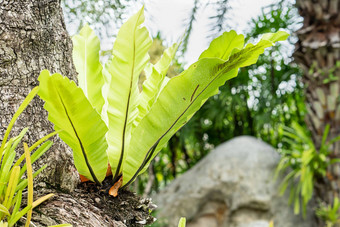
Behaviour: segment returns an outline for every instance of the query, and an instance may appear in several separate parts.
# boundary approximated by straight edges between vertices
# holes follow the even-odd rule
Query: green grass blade
[[[10,176],[10,177],[7,189],[5,194],[5,198],[3,204],[7,209],[11,209],[10,208],[12,204],[12,201],[16,190],[15,190],[19,180],[20,167],[14,167]]]
[[[45,136],[32,145],[29,149],[30,153],[31,152],[37,147],[44,142],[53,136],[61,132],[63,130],[57,130],[59,131],[55,131]]]
[[[4,154],[1,165],[0,176],[0,195],[2,195],[9,180],[9,175],[10,177],[12,162],[13,164],[16,155],[16,151],[15,150],[18,144],[21,140],[27,131],[28,128],[24,128],[19,135],[15,137],[10,139],[6,146]]]
[[[28,212],[32,207],[30,206],[26,206],[26,207],[11,218],[8,223],[9,227],[13,226],[16,222]]]
[[[0,171],[0,193],[1,197],[3,194],[3,192],[7,186],[7,180],[9,172],[10,165],[6,165],[7,162],[4,162],[4,160],[2,160]],[[7,144],[6,148],[5,149],[5,154],[8,154],[10,150],[11,146],[13,142],[13,139],[11,139]]]
[[[26,163],[28,184],[28,189],[27,206],[28,206],[32,207],[33,199],[33,176],[31,162],[30,152],[27,144],[25,142],[24,145],[24,150],[26,159]],[[25,225],[25,227],[29,227],[32,215],[32,209],[33,208],[29,209],[27,213],[27,217]]]
[[[60,132],[62,131],[60,130],[58,131],[56,131],[49,134],[45,136],[32,145],[29,149],[30,153],[31,152],[42,143],[46,141],[48,139]],[[19,166],[19,165],[25,158],[25,154],[22,154],[20,158],[18,159],[14,165],[15,166]],[[33,164],[33,161],[32,162]]]
[[[45,201],[55,195],[52,193],[49,194],[44,196],[38,199],[32,203],[32,209],[36,207]]]
[[[327,124],[324,130],[323,137],[322,135],[321,147],[323,147],[325,145],[328,135],[330,129],[330,125],[328,124]]]
[[[50,227],[72,227],[72,225],[70,224],[59,224],[61,225],[57,225],[49,226]]]
[[[185,227],[186,225],[186,218],[182,217],[181,217],[179,222],[178,227]]]
[[[0,204],[0,212],[8,216],[10,216],[9,210],[4,206],[5,205]]]
[[[340,136],[338,136],[334,138],[329,141],[329,144],[332,144],[340,140]]]
[[[24,128],[19,134],[19,135],[10,139],[8,143],[7,142],[4,148],[3,156],[6,157],[6,153],[9,151],[8,149],[15,150],[15,149],[18,145],[25,134],[28,130],[28,128]],[[3,159],[3,163],[5,162]],[[7,149],[7,152],[6,151]]]
[[[33,163],[47,151],[53,144],[53,142],[52,141],[48,141],[46,142],[39,147],[36,151],[36,152],[33,153],[31,157],[31,162]],[[27,168],[27,167],[26,163],[25,163],[20,172],[20,178],[22,177],[25,172]]]
[[[18,145],[25,134],[27,132],[28,128],[26,128],[22,130],[19,135],[15,137],[10,139],[10,141],[6,147],[2,161],[1,168],[1,174],[0,181],[2,181],[4,176],[3,174],[5,174],[5,176],[8,176],[9,170],[10,172],[11,167],[16,155],[16,151],[15,150],[17,146]],[[7,179],[9,178],[4,177]]]
[[[17,186],[16,191],[22,190],[27,187],[28,183],[28,180],[26,179],[22,180],[21,181]],[[33,178],[34,178],[42,171],[48,166],[46,165],[45,165],[42,167],[37,171],[33,174]]]
[[[22,199],[22,190],[19,190],[14,199],[15,203],[15,206],[14,207],[11,215],[14,216],[16,215],[20,208]]]
[[[2,144],[0,148],[0,157],[2,157],[2,153],[4,149],[4,147],[6,143],[11,130],[16,120],[19,116],[24,110],[28,105],[37,93],[39,89],[38,85],[37,87],[33,88],[32,90],[27,96],[19,107],[15,114],[13,116],[8,126],[3,139]]]

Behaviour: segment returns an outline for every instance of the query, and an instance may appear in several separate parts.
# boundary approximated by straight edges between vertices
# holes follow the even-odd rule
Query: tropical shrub
[[[325,221],[327,227],[331,227],[335,226],[340,223],[340,219],[338,211],[339,211],[340,207],[340,205],[338,197],[335,197],[333,202],[333,206],[329,205],[321,204],[316,210],[316,215],[320,218]]]
[[[148,173],[140,176],[134,185],[137,191],[143,194],[155,192],[192,167],[215,147],[224,142],[237,136],[246,135],[257,137],[275,147],[282,148],[282,133],[284,125],[290,125],[294,120],[303,125],[305,108],[303,84],[298,80],[302,75],[297,65],[292,62],[291,54],[295,41],[293,36],[286,41],[277,43],[273,48],[268,48],[259,57],[256,64],[243,68],[239,71],[237,79],[227,81],[225,85],[220,88],[220,92],[207,101],[185,126],[170,139],[167,146],[162,150],[151,164]],[[279,30],[293,31],[297,27],[301,26],[297,11],[292,2],[281,1],[262,9],[262,14],[250,21],[245,31],[245,40],[253,40],[263,33],[280,31]],[[152,181],[152,188],[149,189]]]
[[[244,47],[244,37],[234,31],[226,32],[211,43],[208,49],[203,52],[197,61],[179,75],[169,79],[166,74],[178,45],[175,44],[166,50],[160,60],[155,64],[148,63],[149,59],[148,50],[152,41],[147,30],[142,24],[144,21],[143,8],[124,24],[119,31],[110,58],[103,67],[99,59],[100,44],[98,39],[90,28],[86,26],[73,38],[74,48],[73,53],[74,61],[78,74],[79,88],[74,82],[59,74],[51,74],[46,70],[42,71],[39,77],[40,87],[39,95],[45,102],[44,108],[50,113],[48,118],[59,132],[60,138],[72,148],[76,168],[80,174],[100,185],[106,176],[108,162],[113,174],[113,183],[121,182],[123,188],[127,186],[146,170],[150,162],[167,142],[175,132],[188,122],[193,115],[205,102],[208,98],[218,93],[220,87],[228,80],[237,76],[239,68],[254,64],[265,49],[288,37],[287,33],[282,31],[264,34],[261,40],[256,44],[248,44]],[[139,75],[144,70],[146,77],[142,92],[138,88]]]
[[[301,209],[305,217],[306,211],[306,207],[308,203],[312,198],[315,179],[320,176],[324,177],[327,173],[327,168],[332,164],[340,161],[339,159],[328,157],[331,152],[331,147],[335,142],[340,140],[340,136],[334,138],[328,139],[328,135],[330,127],[328,124],[325,128],[320,148],[316,148],[312,139],[308,132],[301,126],[297,123],[293,121],[292,128],[287,127],[285,128],[283,141],[288,145],[286,149],[282,149],[281,154],[282,156],[276,170],[276,178],[279,173],[287,173],[281,184],[280,189],[280,194],[283,194],[290,185],[290,192],[289,203],[294,203],[294,213],[298,215]]]
[[[53,142],[46,140],[57,133],[55,132],[48,135],[39,140],[30,147],[25,143],[23,143],[24,149],[24,153],[15,163],[16,151],[17,147],[21,142],[25,134],[28,130],[28,128],[24,128],[18,136],[9,139],[9,135],[16,120],[23,111],[38,92],[38,87],[35,87],[25,99],[16,112],[10,122],[4,135],[0,149],[0,226],[13,226],[22,217],[27,214],[26,222],[25,226],[29,226],[32,213],[32,209],[52,196],[54,194],[49,194],[40,198],[33,202],[33,178],[39,174],[42,170],[46,168],[46,164],[34,173],[32,171],[32,164],[52,146]],[[21,208],[22,195],[27,186],[27,193],[28,191],[27,200],[27,205],[22,210]],[[26,159],[26,163],[21,167],[20,166],[24,159]],[[25,171],[27,175],[27,178],[23,178]],[[31,156],[30,153],[35,150],[35,151]]]

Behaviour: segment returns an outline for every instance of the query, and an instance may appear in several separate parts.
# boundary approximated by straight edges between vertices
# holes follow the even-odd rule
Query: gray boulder
[[[191,169],[175,180],[167,187],[154,197],[157,205],[159,206],[157,215],[160,220],[167,220],[169,226],[176,226],[180,217],[187,217],[187,227],[267,227],[272,219],[275,227],[309,227],[313,226],[313,221],[312,208],[308,208],[309,212],[305,220],[300,216],[293,215],[293,207],[288,205],[288,193],[282,197],[279,196],[278,191],[279,181],[274,183],[273,176],[277,164],[280,158],[275,149],[263,142],[252,137],[247,136],[243,136],[231,140],[219,146]]]

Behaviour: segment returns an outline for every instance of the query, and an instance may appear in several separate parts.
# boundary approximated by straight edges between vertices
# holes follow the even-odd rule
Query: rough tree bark
[[[42,69],[47,69],[53,72],[59,72],[73,79],[76,74],[72,62],[72,46],[64,25],[63,20],[58,1],[9,1],[1,2],[0,9],[0,92],[1,125],[0,135],[4,135],[4,132],[13,114],[22,101],[32,88],[38,85],[37,77]],[[44,172],[44,176],[41,180],[57,187],[70,191],[74,189],[77,176],[73,176],[69,174],[72,170],[70,150],[62,143],[56,141],[53,154],[49,152],[50,158],[46,157],[41,161],[48,162],[48,170]],[[47,114],[42,108],[43,102],[36,98],[34,100],[19,119],[14,130],[13,134],[17,134],[23,127],[29,127],[30,131],[26,140],[33,142],[52,131],[53,127],[47,120]]]
[[[66,30],[59,0],[2,0],[0,4],[0,114],[0,140],[12,116],[22,101],[32,88],[38,85],[37,78],[41,70],[46,69],[53,73],[58,72],[74,80],[76,73],[72,61],[72,44]],[[78,226],[140,226],[146,222],[151,222],[148,213],[149,199],[141,200],[132,193],[125,192],[119,199],[108,198],[98,193],[90,193],[83,189],[79,189],[79,177],[73,164],[71,150],[59,139],[55,139],[55,144],[40,160],[35,167],[48,163],[48,167],[35,182],[36,196],[52,192],[57,195],[38,208],[38,212],[34,212],[33,221],[37,226],[43,226],[55,224],[68,223]],[[24,140],[31,144],[53,130],[53,126],[47,121],[47,114],[42,108],[43,102],[36,97],[16,123],[13,134],[15,135],[24,127],[29,127],[30,131]],[[132,207],[127,205],[130,201],[134,202]]]
[[[329,139],[340,135],[340,32],[340,1],[336,0],[297,0],[296,2],[300,15],[304,18],[303,27],[297,31],[298,39],[294,56],[297,63],[301,65],[304,72],[303,80],[306,86],[306,97],[307,117],[306,122],[312,134],[313,140],[317,148],[320,147],[324,130],[328,123],[330,127]],[[318,180],[316,184],[315,190],[319,199],[327,204],[332,204],[335,197],[339,197],[340,189],[340,164],[330,166],[327,177]],[[340,158],[340,141],[332,147],[331,158]],[[319,226],[324,226],[321,222]]]

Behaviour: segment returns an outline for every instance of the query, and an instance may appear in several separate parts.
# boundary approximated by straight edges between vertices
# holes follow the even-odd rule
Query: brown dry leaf
[[[113,175],[112,174],[112,172],[110,164],[108,164],[107,172],[106,173],[106,177],[109,176]],[[80,174],[79,174],[81,182],[85,182],[90,181],[89,179],[84,176]]]
[[[108,168],[106,173],[106,177],[109,176],[113,175],[112,174],[112,170],[110,164],[108,164]]]
[[[80,174],[79,175],[81,182],[85,182],[90,181],[89,179],[84,176]]]
[[[118,194],[118,190],[122,185],[123,180],[122,175],[119,180],[110,188],[109,193],[110,195],[116,197]]]
[[[328,180],[333,181],[334,179],[334,178],[331,173],[327,171],[326,174],[326,178],[327,176]]]

